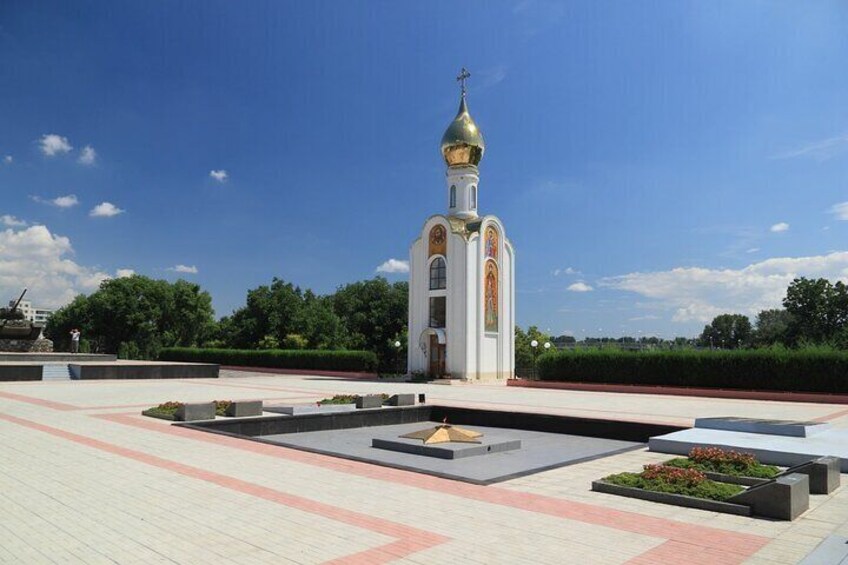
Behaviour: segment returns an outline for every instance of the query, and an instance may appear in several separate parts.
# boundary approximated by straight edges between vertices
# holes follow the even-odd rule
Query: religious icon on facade
[[[485,331],[490,332],[498,332],[498,265],[493,261],[490,260],[486,262],[485,272],[484,315],[484,321]]]
[[[446,231],[444,225],[436,225],[430,230],[429,245],[429,256],[438,255],[446,255]]]
[[[498,256],[498,232],[494,227],[490,226],[486,228],[485,237],[485,257],[490,258],[497,260]]]

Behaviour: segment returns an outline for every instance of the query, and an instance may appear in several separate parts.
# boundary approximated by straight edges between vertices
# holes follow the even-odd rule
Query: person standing
[[[70,333],[71,337],[71,353],[79,353],[80,337],[81,333],[79,329],[73,328]]]

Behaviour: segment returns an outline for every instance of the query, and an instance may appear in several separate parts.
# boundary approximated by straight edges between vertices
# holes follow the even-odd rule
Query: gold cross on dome
[[[471,75],[464,66],[460,73],[455,79],[461,84],[461,92],[464,97],[466,93],[466,87],[465,82]]]

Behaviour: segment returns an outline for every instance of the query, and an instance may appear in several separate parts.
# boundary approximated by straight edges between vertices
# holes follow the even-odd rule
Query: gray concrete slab
[[[472,443],[452,442],[426,445],[421,440],[399,437],[372,437],[372,447],[425,456],[447,459],[457,459],[467,457],[483,456],[521,448],[521,440],[501,438],[488,433],[485,437],[479,438],[479,443]]]
[[[708,418],[696,418],[694,428],[715,429],[722,430],[797,437],[808,437],[830,429],[830,424],[824,422],[764,419],[733,417],[712,417]]]
[[[467,429],[481,432],[486,437],[500,441],[520,440],[521,449],[458,459],[442,459],[375,448],[371,444],[374,438],[395,439],[404,434],[418,431],[435,424],[429,421],[409,424],[342,429],[301,433],[267,435],[256,438],[263,441],[300,449],[414,471],[477,484],[489,484],[520,476],[644,447],[642,443],[522,430],[462,425]]]
[[[800,565],[837,565],[848,564],[848,538],[836,535],[832,535],[827,537],[810,553],[798,564]]]
[[[355,404],[332,404],[320,405],[316,404],[288,405],[267,405],[263,408],[266,412],[270,412],[293,416],[308,414],[321,414],[328,413],[349,412],[357,410]]]
[[[693,428],[650,438],[649,445],[650,450],[665,453],[686,455],[693,447],[704,446],[713,446],[752,453],[763,463],[789,467],[823,456],[835,456],[841,459],[841,472],[848,472],[848,429],[832,428],[810,437],[794,437],[698,428]]]

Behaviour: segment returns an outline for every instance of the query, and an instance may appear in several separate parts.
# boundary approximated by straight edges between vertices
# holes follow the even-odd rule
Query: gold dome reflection
[[[468,112],[465,96],[463,94],[457,116],[448,127],[443,136],[441,143],[441,151],[448,166],[458,166],[477,165],[482,158],[485,148],[484,140],[481,133]]]

